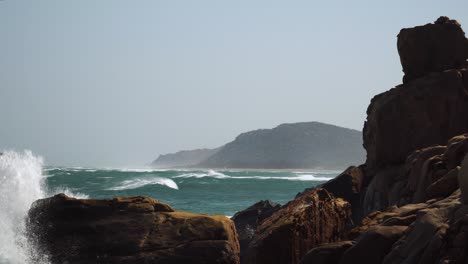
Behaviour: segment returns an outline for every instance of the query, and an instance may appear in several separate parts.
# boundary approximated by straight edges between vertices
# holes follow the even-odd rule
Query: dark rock
[[[462,166],[458,176],[458,180],[461,192],[461,198],[462,202],[466,205],[468,205],[468,154],[467,154],[464,159],[462,163]]]
[[[412,82],[397,87],[374,97],[367,111],[368,116],[364,126],[363,136],[364,140],[364,146],[367,151],[367,159],[366,163],[371,174],[385,167],[403,164],[409,154],[416,150],[435,145],[444,145],[450,138],[468,132],[468,93],[463,82],[462,74],[456,70],[445,71],[445,72],[429,74]]]
[[[351,166],[335,178],[325,183],[320,187],[332,193],[336,197],[341,198],[350,203],[352,208],[352,218],[353,222],[358,223],[362,219],[363,215],[361,201],[361,191],[363,187],[364,177],[364,172],[362,167]]]
[[[342,242],[329,243],[321,245],[309,251],[303,258],[299,264],[338,264],[344,252],[353,245],[353,241],[340,241]]]
[[[271,264],[278,263],[286,263],[297,264],[308,251],[319,244],[334,242],[340,239],[351,214],[350,204],[342,199],[333,197],[328,191],[318,188],[288,203],[269,217],[263,220],[257,228],[255,236],[249,246],[246,256],[245,263],[252,263],[260,264],[267,263]]]
[[[239,239],[240,247],[240,252],[241,262],[242,262],[246,249],[247,251],[248,246],[254,235],[258,224],[264,219],[272,215],[276,211],[282,207],[280,205],[269,200],[262,200],[242,211],[236,213],[231,219],[234,221]]]
[[[28,227],[32,238],[40,247],[40,252],[49,255],[51,263],[239,263],[239,248],[234,223],[224,216],[211,216],[175,211],[168,205],[147,197],[126,197],[102,200],[84,199],[74,199],[61,194],[53,197],[36,201],[30,211]]]
[[[424,76],[432,72],[440,72],[451,69],[460,69],[468,67],[467,61],[468,57],[468,41],[459,23],[446,17],[441,17],[433,24],[429,24],[412,28],[402,29],[398,36],[398,41],[397,45],[401,63],[405,74],[403,81],[405,83]]]
[[[425,192],[426,196],[425,200],[428,200],[434,198],[444,198],[448,196],[454,192],[459,187],[458,180],[458,176],[460,168],[461,167],[456,167],[449,172],[441,178],[433,183],[427,188]]]
[[[406,230],[408,226],[399,226],[376,226],[371,228],[361,236],[354,246],[344,252],[342,260],[338,263],[342,264],[355,263],[369,264],[380,263],[391,249],[392,245],[401,237]]]

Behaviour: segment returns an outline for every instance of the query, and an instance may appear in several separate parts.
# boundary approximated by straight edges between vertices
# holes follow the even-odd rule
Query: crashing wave
[[[108,190],[117,191],[135,189],[140,188],[147,185],[161,185],[166,186],[173,189],[178,189],[178,187],[176,183],[172,180],[167,178],[157,177],[153,177],[151,178],[140,178],[122,181],[119,185],[106,189]]]

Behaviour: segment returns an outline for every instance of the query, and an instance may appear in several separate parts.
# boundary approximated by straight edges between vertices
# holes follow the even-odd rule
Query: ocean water
[[[33,242],[25,227],[27,213],[31,205],[35,200],[51,196],[58,193],[63,193],[76,198],[109,198],[120,196],[146,195],[167,203],[177,210],[199,213],[232,215],[260,200],[269,199],[282,204],[294,198],[297,193],[305,189],[322,183],[338,175],[339,171],[312,170],[304,171],[240,170],[168,170],[145,168],[136,169],[48,167],[43,164],[42,158],[34,155],[30,151],[20,152],[6,151],[0,157],[0,263],[48,263],[47,256],[37,256]]]
[[[203,170],[119,169],[73,168],[45,167],[43,171],[48,192],[58,193],[62,190],[70,192],[73,196],[95,198],[106,198],[118,196],[146,195],[170,204],[174,209],[197,213],[220,214],[231,216],[236,212],[245,208],[262,199],[270,199],[281,204],[293,199],[296,194],[306,188],[318,185],[336,176],[338,171],[294,171],[230,170]]]

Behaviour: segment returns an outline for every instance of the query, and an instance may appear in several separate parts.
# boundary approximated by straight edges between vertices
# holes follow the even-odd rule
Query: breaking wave
[[[122,181],[119,185],[106,189],[108,190],[117,191],[135,189],[140,188],[144,186],[151,185],[161,185],[166,186],[173,189],[177,189],[178,191],[178,187],[176,183],[172,180],[167,178],[157,177],[153,177],[151,178],[140,178]]]
[[[320,177],[313,174],[305,174],[299,173],[295,175],[291,176],[232,176],[226,175],[220,172],[217,172],[213,170],[209,170],[208,172],[198,173],[188,173],[172,177],[175,178],[202,178],[209,177],[219,179],[248,179],[271,180],[279,180],[302,181],[328,181],[334,177]]]

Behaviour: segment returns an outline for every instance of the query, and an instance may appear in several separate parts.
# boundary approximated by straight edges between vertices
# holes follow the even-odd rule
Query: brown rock
[[[29,213],[29,223],[30,233],[38,236],[30,238],[38,242],[41,252],[49,255],[52,263],[208,263],[239,263],[239,246],[233,222],[224,216],[211,216],[174,211],[171,207],[152,198],[137,196],[102,200],[84,199],[74,199],[61,194],[53,197],[36,201]]]
[[[299,197],[285,205],[271,216],[262,221],[257,228],[256,235],[250,244],[247,252],[246,263],[252,263],[260,264],[267,263],[271,264],[278,263],[286,263],[297,264],[308,251],[319,244],[338,241],[342,235],[347,222],[349,221],[351,210],[349,203],[340,198],[333,197],[328,191],[318,188]]]
[[[364,170],[360,167],[351,166],[339,175],[338,176],[322,185],[321,188],[325,189],[330,192],[336,197],[341,198],[350,203],[352,208],[352,216],[353,222],[358,223],[362,219],[363,215],[361,203],[361,191],[363,187],[364,179]]]
[[[354,246],[350,248],[344,253],[340,264],[357,263],[368,264],[380,263],[391,249],[392,245],[401,237],[406,230],[408,226],[376,226],[371,228],[361,236]]]
[[[461,27],[457,22],[446,17],[441,17],[433,24],[429,24],[412,28],[402,29],[398,36],[398,41],[397,45],[401,63],[405,74],[403,81],[405,83],[424,76],[432,72],[440,72],[451,69],[460,69],[468,67],[467,61],[468,57],[468,42]]]
[[[456,167],[449,172],[441,178],[433,183],[425,190],[426,196],[425,200],[428,200],[434,198],[444,198],[448,196],[453,193],[457,188],[458,190],[458,176],[460,168],[461,167]]]
[[[299,264],[338,264],[344,252],[353,245],[353,241],[340,241],[342,242],[337,242],[324,244],[314,248],[307,253],[303,258]]]
[[[262,200],[251,206],[246,209],[236,213],[232,218],[235,224],[238,236],[239,237],[241,262],[243,261],[244,255],[247,248],[254,235],[258,225],[260,221],[270,216],[276,211],[282,207],[280,205],[269,200]]]
[[[468,93],[464,84],[462,74],[456,70],[445,71],[445,72],[429,74],[412,82],[397,87],[374,97],[367,111],[368,116],[364,126],[363,136],[364,140],[364,146],[367,151],[367,159],[366,163],[371,174],[388,166],[403,164],[409,154],[416,150],[435,145],[444,145],[451,137],[468,132]]]

